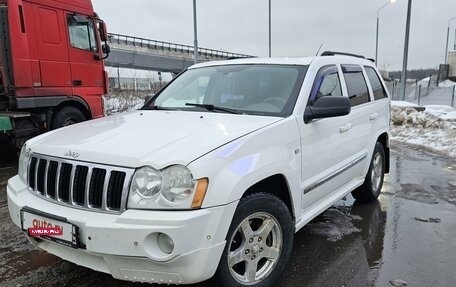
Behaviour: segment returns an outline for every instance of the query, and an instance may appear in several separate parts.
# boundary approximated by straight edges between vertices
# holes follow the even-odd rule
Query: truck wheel
[[[86,120],[85,116],[84,115],[78,108],[72,106],[68,106],[60,109],[56,112],[53,118],[52,123],[52,129],[55,129],[66,126],[81,122]]]
[[[218,286],[273,286],[283,272],[290,257],[293,243],[294,225],[289,211],[285,204],[276,196],[264,193],[256,193],[241,199],[234,216],[227,237],[227,242],[214,278]]]
[[[385,168],[385,154],[384,149],[381,143],[377,142],[374,151],[370,166],[364,181],[363,185],[356,189],[352,192],[352,196],[357,200],[364,202],[370,202],[374,201],[379,197],[383,183]]]

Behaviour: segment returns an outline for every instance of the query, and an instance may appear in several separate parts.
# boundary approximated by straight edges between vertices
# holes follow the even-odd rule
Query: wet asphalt
[[[369,204],[359,204],[349,195],[307,225],[295,235],[292,257],[285,272],[276,286],[400,286],[405,283],[409,286],[456,286],[456,159],[430,153],[397,143],[393,143],[391,158],[391,172],[385,178],[385,183],[379,201]],[[3,155],[0,159],[0,286],[147,286],[143,284],[115,280],[111,276],[78,266],[36,249],[29,242],[25,235],[11,222],[8,212],[6,194],[7,179],[17,173],[16,159],[12,155],[9,159]],[[210,281],[196,286],[211,286]]]

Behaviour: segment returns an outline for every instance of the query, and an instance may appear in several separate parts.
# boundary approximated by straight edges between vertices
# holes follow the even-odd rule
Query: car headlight
[[[18,174],[24,183],[27,183],[28,179],[28,166],[31,155],[31,149],[27,147],[25,143],[22,147],[19,158],[18,169]]]
[[[149,166],[142,167],[136,170],[131,183],[127,207],[141,209],[158,209],[179,208],[183,209],[196,208],[200,208],[207,188],[207,179],[194,180],[189,168],[182,165],[174,165],[162,170],[157,170]]]

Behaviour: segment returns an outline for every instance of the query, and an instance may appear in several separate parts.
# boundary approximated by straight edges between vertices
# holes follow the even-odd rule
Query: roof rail
[[[231,56],[225,59],[226,60],[232,60],[243,59],[256,58],[256,56]]]
[[[330,56],[339,55],[350,56],[360,58],[366,59],[365,58],[364,56],[355,54],[342,52],[329,51],[325,51],[320,55],[323,56]]]

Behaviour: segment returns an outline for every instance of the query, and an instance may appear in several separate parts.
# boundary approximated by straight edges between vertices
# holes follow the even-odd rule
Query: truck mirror
[[[102,52],[105,54],[109,54],[111,52],[110,47],[108,44],[103,44],[102,47]]]
[[[108,34],[105,22],[101,22],[103,21],[99,22],[99,33],[101,41],[105,41],[104,42],[108,41]]]

